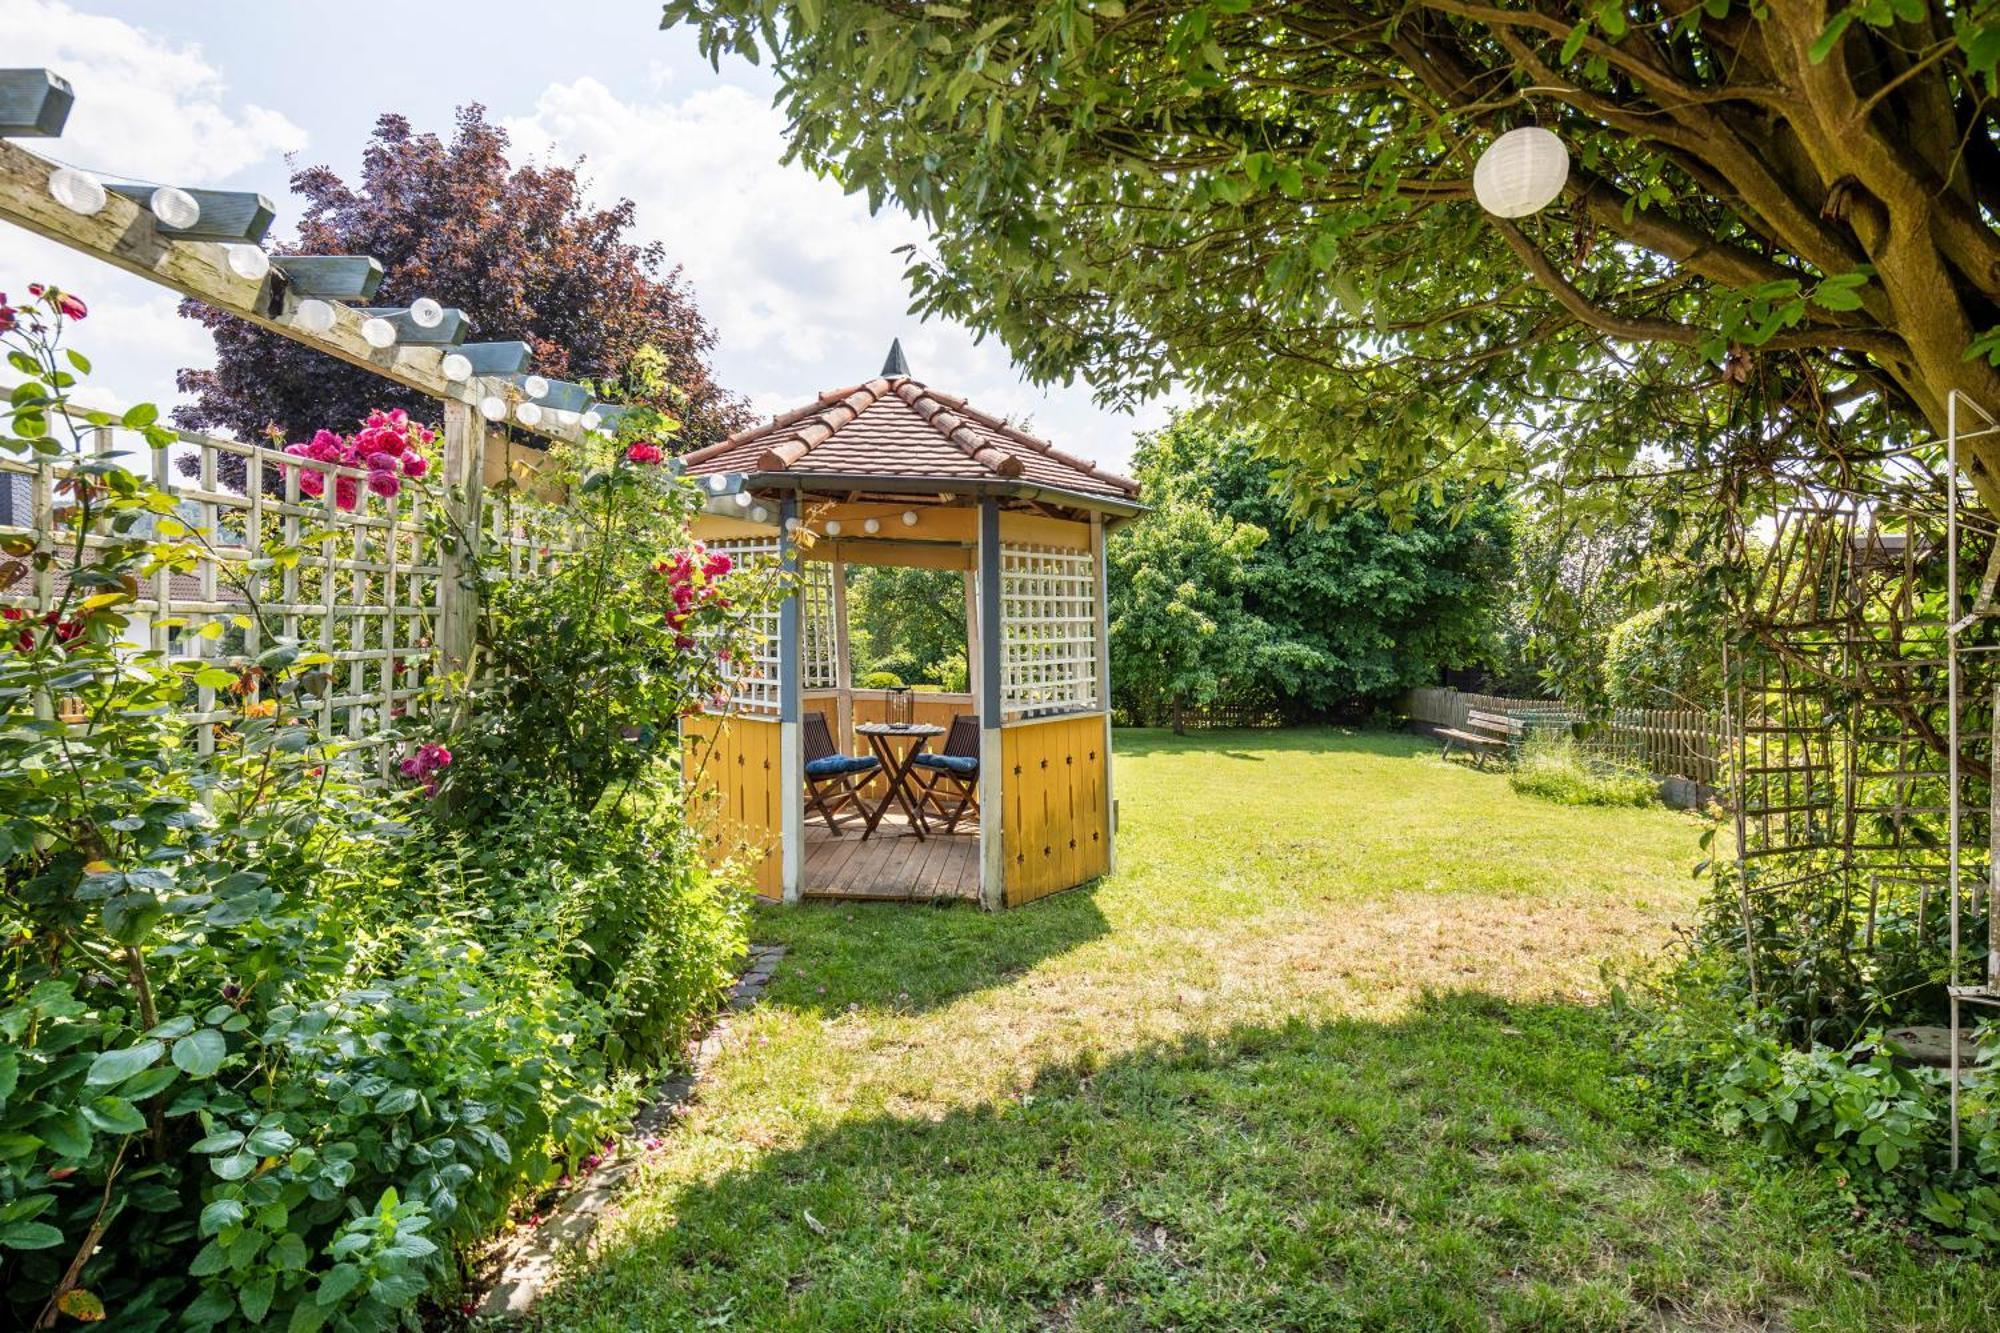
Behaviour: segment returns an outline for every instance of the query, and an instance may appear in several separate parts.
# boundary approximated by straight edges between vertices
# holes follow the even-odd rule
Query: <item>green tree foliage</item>
[[[1660,605],[1639,611],[1613,627],[1607,638],[1602,671],[1605,697],[1613,706],[1651,708],[1715,708],[1721,699],[1720,634],[1690,634],[1672,606]]]
[[[892,566],[852,567],[847,572],[852,668],[857,682],[862,675],[887,672],[903,683],[949,686],[952,678],[963,682],[967,642],[964,597],[961,572]]]
[[[651,348],[664,370],[634,400],[672,413],[683,422],[688,446],[718,438],[748,421],[747,408],[713,381],[707,360],[715,338],[676,267],[668,267],[663,246],[628,239],[637,217],[631,200],[593,208],[576,167],[548,165],[515,166],[507,159],[508,136],[475,105],[460,109],[452,138],[417,132],[398,114],[380,117],[363,154],[361,181],[352,186],[324,165],[300,169],[290,183],[308,205],[292,253],[372,255],[385,270],[374,304],[396,306],[426,295],[464,310],[475,323],[475,341],[526,340],[541,374],[594,382],[623,374],[641,347]],[[384,379],[190,299],[181,312],[210,328],[216,343],[215,367],[181,371],[179,386],[194,399],[175,416],[188,429],[228,428],[249,439],[274,426],[294,440],[329,421],[355,420],[375,406],[401,407],[418,417],[434,409],[429,401]]]
[[[1245,609],[1243,591],[1251,558],[1267,537],[1262,529],[1238,522],[1185,499],[1166,497],[1152,514],[1113,537],[1108,550],[1108,622],[1112,679],[1120,701],[1142,721],[1157,724],[1170,719],[1175,705],[1201,706],[1238,693],[1257,691],[1257,661],[1270,629]]]
[[[1400,525],[1364,498],[1299,516],[1255,433],[1221,427],[1206,414],[1187,414],[1140,442],[1135,469],[1158,510],[1112,542],[1113,676],[1150,715],[1157,701],[1198,704],[1225,697],[1274,702],[1297,715],[1322,715],[1432,680],[1440,667],[1473,665],[1493,654],[1498,609],[1509,568],[1509,507],[1487,491],[1453,492],[1439,501],[1419,500]]]
[[[1847,5],[1395,2],[1316,7],[1271,0],[990,0],[915,8],[882,0],[669,0],[665,21],[694,25],[706,51],[770,60],[800,159],[924,218],[936,234],[911,261],[918,306],[999,335],[1037,377],[1085,375],[1120,401],[1178,382],[1272,423],[1308,420],[1318,428],[1273,441],[1317,475],[1354,475],[1372,461],[1386,482],[1563,459],[1584,473],[1622,469],[1644,441],[1668,438],[1690,451],[1712,437],[1740,388],[1802,429],[1802,450],[1821,460],[1883,426],[1943,428],[1951,390],[2000,405],[2000,9],[1987,0],[1875,0]],[[1558,134],[1572,154],[1566,189],[1542,214],[1513,221],[1485,214],[1472,200],[1473,163],[1500,132],[1537,122]],[[1990,505],[2000,492],[2000,436],[1973,449]]]

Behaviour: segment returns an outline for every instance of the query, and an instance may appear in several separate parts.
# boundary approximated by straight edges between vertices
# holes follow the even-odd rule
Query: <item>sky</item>
[[[1042,390],[1023,381],[996,340],[979,343],[959,324],[912,317],[896,247],[925,240],[922,227],[902,213],[869,214],[865,201],[797,166],[782,166],[784,116],[772,106],[773,79],[740,59],[712,70],[687,32],[659,30],[654,0],[488,0],[474,7],[348,0],[336,7],[293,0],[204,0],[196,4],[0,0],[0,46],[9,67],[47,66],[72,82],[77,101],[61,138],[25,142],[32,151],[117,178],[263,192],[278,208],[273,234],[281,252],[302,207],[286,188],[292,165],[328,164],[351,181],[376,116],[399,111],[418,129],[449,134],[455,107],[477,101],[512,135],[515,159],[582,160],[594,197],[636,201],[636,241],[661,240],[717,334],[716,377],[766,416],[877,373],[892,338],[901,337],[914,376],[1116,469],[1129,466],[1133,432],[1165,423],[1164,403],[1127,415],[1097,409],[1086,384]],[[176,314],[172,293],[15,228],[0,228],[0,290],[42,279],[84,295],[93,313],[80,341],[96,365],[90,397],[101,406],[175,402],[174,371],[213,361],[206,332]]]

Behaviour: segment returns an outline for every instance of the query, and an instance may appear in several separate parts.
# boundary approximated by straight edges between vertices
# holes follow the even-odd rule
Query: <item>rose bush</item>
[[[6,409],[5,453],[64,464],[56,531],[0,543],[0,939],[0,1322],[17,1327],[102,1317],[119,1327],[390,1328],[460,1272],[468,1245],[500,1225],[522,1198],[589,1164],[632,1107],[637,1085],[715,1002],[742,941],[741,896],[706,872],[674,802],[619,816],[566,799],[549,808],[515,798],[488,829],[475,829],[440,792],[456,776],[458,741],[429,716],[412,717],[401,785],[369,787],[340,737],[317,728],[332,661],[265,628],[256,661],[176,660],[129,644],[136,593],[156,574],[211,568],[236,591],[245,619],[262,618],[257,571],[298,561],[300,549],[230,552],[179,515],[179,498],[82,446],[81,430],[120,424],[162,449],[174,439],[143,406],[119,417],[62,410],[89,362],[64,344],[84,305],[68,294],[37,288],[29,305],[0,304],[0,332],[20,383]],[[317,435],[293,456],[359,467],[369,491],[429,484],[425,428],[379,413],[336,446]],[[692,661],[666,624],[675,600],[646,585],[651,671]],[[706,663],[684,686],[598,680],[601,693],[664,701],[713,687]],[[202,688],[223,715],[206,754],[183,707]],[[42,571],[61,575],[53,608],[27,598]],[[504,707],[506,691],[486,688],[482,705]]]

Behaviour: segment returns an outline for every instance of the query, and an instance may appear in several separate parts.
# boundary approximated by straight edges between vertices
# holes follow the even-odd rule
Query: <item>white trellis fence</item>
[[[396,719],[446,660],[464,661],[457,637],[469,645],[475,598],[432,505],[446,504],[457,531],[504,550],[509,575],[532,575],[569,550],[574,534],[567,510],[514,498],[478,504],[477,432],[448,432],[439,438],[443,473],[470,500],[453,505],[411,485],[388,499],[368,493],[365,473],[251,443],[186,432],[168,449],[153,449],[139,432],[119,426],[89,426],[79,449],[32,457],[0,454],[0,537],[35,553],[0,559],[0,606],[38,617],[62,606],[78,551],[74,531],[60,520],[76,467],[87,459],[115,462],[177,498],[174,511],[153,519],[158,534],[192,540],[207,552],[191,571],[155,571],[123,606],[130,645],[179,661],[213,664],[237,676],[237,684],[197,683],[185,707],[197,747],[206,754],[264,691],[253,664],[265,650],[283,642],[326,655],[324,686],[309,704],[325,734],[346,737],[353,759],[379,780],[394,763],[389,732]],[[82,538],[83,562],[112,539],[94,532]],[[353,507],[341,508],[342,478],[352,482]],[[265,554],[281,548],[296,552],[296,559],[273,561]],[[324,480],[317,487],[302,480],[314,472]]]

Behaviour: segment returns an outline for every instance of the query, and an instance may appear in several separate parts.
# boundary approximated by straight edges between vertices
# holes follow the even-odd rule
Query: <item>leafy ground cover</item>
[[[1516,795],[1503,777],[1438,762],[1431,748],[1402,737],[1325,731],[1120,736],[1121,870],[1095,887],[997,918],[969,910],[837,905],[764,914],[754,932],[791,948],[763,1007],[746,1016],[688,1118],[662,1145],[592,1257],[575,1265],[543,1313],[549,1328],[1599,1328],[1976,1329],[2000,1318],[1990,1271],[1852,1218],[1831,1178],[1658,1119],[1621,1084],[1599,962],[1656,949],[1694,906],[1697,823],[1672,811],[1564,807]]]

